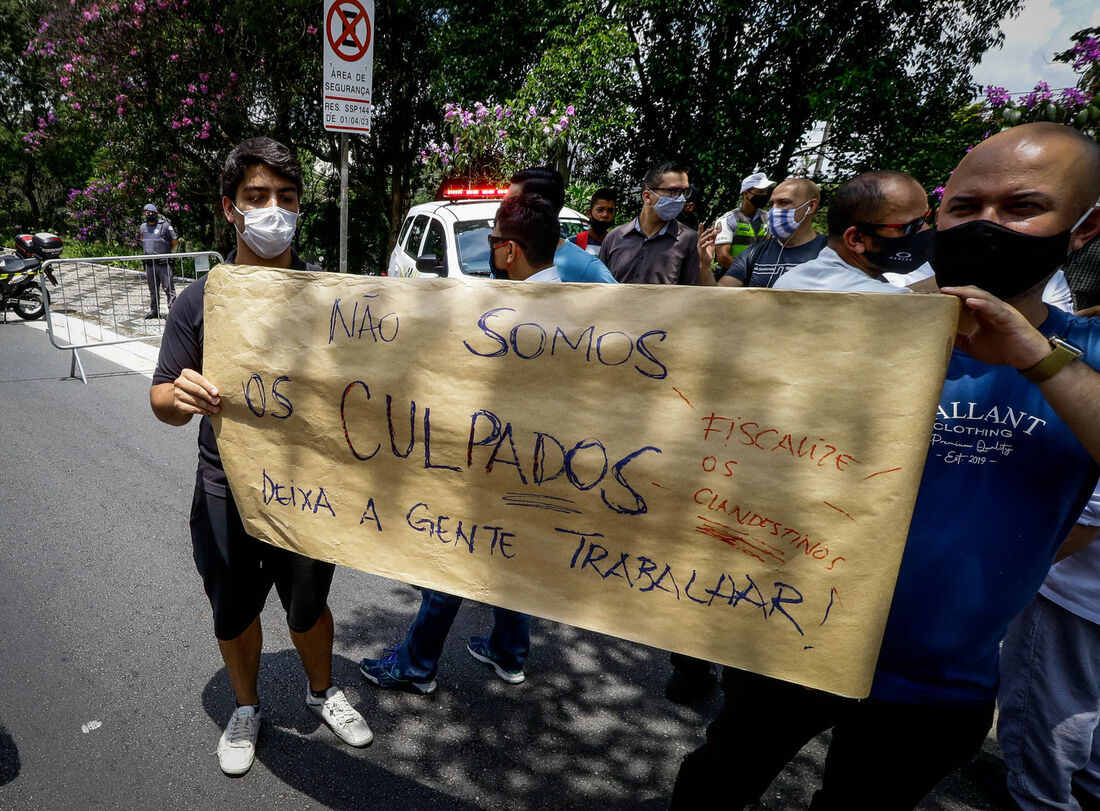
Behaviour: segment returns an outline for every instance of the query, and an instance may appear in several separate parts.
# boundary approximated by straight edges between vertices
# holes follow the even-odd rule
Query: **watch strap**
[[[1045,358],[1029,368],[1020,370],[1020,374],[1032,383],[1039,384],[1049,379],[1070,363],[1083,355],[1082,350],[1058,336],[1052,336],[1049,341],[1053,350]]]

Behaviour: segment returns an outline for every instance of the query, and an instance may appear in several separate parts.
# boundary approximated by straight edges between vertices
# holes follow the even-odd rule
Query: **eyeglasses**
[[[511,242],[515,243],[523,249],[523,244],[518,240],[512,238],[500,236],[495,236],[490,233],[487,237],[489,245],[491,250],[495,250],[502,245]]]
[[[670,197],[677,197],[682,194],[686,202],[692,200],[696,192],[696,188],[692,185],[685,187],[647,187],[650,191],[667,193]]]
[[[928,224],[931,216],[931,209],[929,209],[920,217],[905,223],[877,223],[859,222],[855,223],[858,230],[867,235],[874,236],[874,231],[878,229],[889,228],[899,229],[905,237],[920,231],[924,225]]]

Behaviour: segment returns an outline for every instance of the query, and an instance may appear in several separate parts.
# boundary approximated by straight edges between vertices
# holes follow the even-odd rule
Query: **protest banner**
[[[937,295],[808,293],[771,290],[389,279],[223,266],[212,271],[206,289],[204,373],[222,390],[222,412],[213,422],[231,488],[250,534],[305,555],[848,696],[867,695],[926,453],[957,316],[957,300]]]

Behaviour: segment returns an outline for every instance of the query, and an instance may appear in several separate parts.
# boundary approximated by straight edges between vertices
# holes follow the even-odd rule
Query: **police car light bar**
[[[440,191],[440,196],[445,198],[458,199],[503,198],[507,192],[509,187],[473,186],[469,185],[464,181],[446,181]]]

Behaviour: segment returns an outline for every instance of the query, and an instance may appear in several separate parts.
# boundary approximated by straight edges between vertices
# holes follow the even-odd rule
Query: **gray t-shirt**
[[[831,247],[825,247],[816,259],[793,268],[776,281],[773,289],[865,292],[890,293],[907,293],[911,292],[908,288],[894,286],[884,279],[871,277],[863,271],[843,261]]]
[[[751,246],[736,257],[726,274],[741,281],[746,287],[773,287],[776,281],[792,268],[815,259],[827,245],[827,236],[818,234],[807,243],[792,247],[784,247],[778,239],[772,238],[760,244]]]

